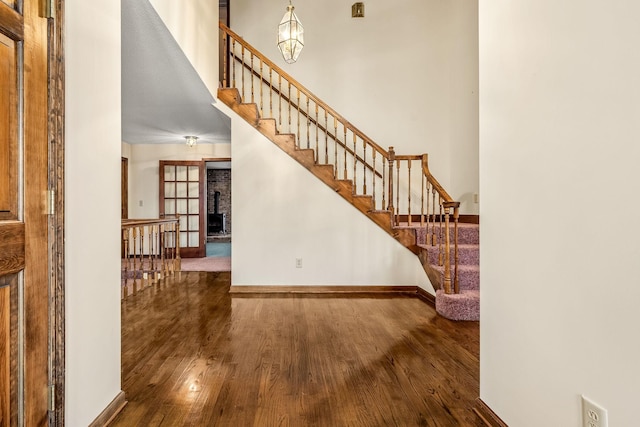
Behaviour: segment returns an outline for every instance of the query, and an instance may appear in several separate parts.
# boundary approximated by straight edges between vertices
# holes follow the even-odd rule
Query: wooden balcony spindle
[[[318,123],[319,125],[318,116],[319,111],[318,106],[318,105],[319,104],[315,103],[315,124],[316,122],[315,131],[315,136],[316,150],[315,148],[316,154],[316,163],[319,163],[320,159],[319,146]]]
[[[245,93],[245,49],[244,45],[241,45],[241,68],[240,66],[241,74],[241,94],[242,100],[246,100]]]
[[[382,159],[382,181],[381,186],[382,192],[381,190],[382,198],[382,207],[381,205],[382,210],[386,209],[387,208],[385,195],[386,191],[386,158],[383,154]]]
[[[353,134],[353,177],[354,189],[358,188],[357,187],[357,168],[356,170],[357,162],[357,158],[356,143],[357,145],[356,135],[354,131]],[[345,136],[345,148],[346,146],[346,134]],[[346,154],[346,148],[345,150],[345,156]],[[363,194],[365,194],[364,191]]]
[[[367,193],[367,145],[365,140],[363,138],[363,194],[366,195]],[[375,152],[375,148],[373,151],[373,162],[372,173],[373,171],[372,179],[374,182],[374,187],[373,202],[375,208]],[[355,147],[354,149],[354,158],[355,156]],[[354,138],[354,146],[355,144],[355,136]]]
[[[169,273],[172,274],[175,272],[175,250],[177,243],[180,239],[180,233],[177,232],[177,224],[173,223],[175,224],[171,224],[172,235],[171,244],[168,249],[169,249],[169,261],[168,265],[169,269]]]
[[[399,161],[396,161],[396,171],[397,175],[396,182],[396,206],[395,225],[398,226],[399,224],[400,206],[399,202],[400,198],[400,174],[401,160],[397,160]]]
[[[423,227],[425,222],[424,210],[425,204],[425,196],[424,198],[425,190],[425,176],[423,172],[421,175],[421,193],[420,208],[421,206],[420,223],[421,227]]]
[[[167,253],[166,256],[166,275],[172,274],[173,270],[173,261],[174,257],[173,253],[173,249],[176,240],[179,236],[175,232],[175,223],[170,223],[168,227],[168,235],[169,237],[167,241],[168,244],[166,248]]]
[[[274,117],[273,112],[273,86],[272,73],[272,69],[273,68],[269,67],[269,105],[270,113],[269,118],[273,118]]]
[[[176,224],[172,223],[170,226],[171,233],[170,245],[168,248],[168,273],[172,275],[175,271],[175,250],[176,244],[180,239],[180,234],[176,230]]]
[[[297,127],[297,135],[296,139],[298,148],[300,148],[301,147],[300,140],[300,92],[299,88],[296,87],[297,91],[296,99],[297,115],[296,123]]]
[[[137,248],[138,244],[138,227],[134,227],[133,230],[133,288],[133,293],[135,294],[139,288],[138,279],[138,274],[140,270],[139,265],[137,261],[137,256],[138,252]]]
[[[310,101],[308,96],[306,96],[306,114],[307,142],[307,149],[311,148],[310,147],[310,111],[309,109]],[[316,149],[314,153],[314,160],[316,164],[317,162],[317,146]]]
[[[181,271],[181,265],[180,246],[179,234],[180,232],[179,215],[178,217],[178,221],[176,221],[176,231],[175,250],[174,267],[174,271]]]
[[[436,191],[435,187],[432,186],[432,219],[431,224],[432,222],[431,241],[432,239],[431,245],[434,246],[437,244],[436,231],[435,232],[436,222]]]
[[[438,261],[440,266],[444,265],[443,242],[442,236],[443,214],[442,198],[439,195],[439,219],[438,236],[437,241],[438,239],[438,245],[439,257]]]
[[[157,273],[156,263],[157,263],[156,257],[157,247],[157,225],[153,224],[150,228],[150,246],[149,244],[150,252],[150,269],[152,276],[152,281],[155,282],[158,280]]]
[[[171,244],[172,234],[172,229],[173,223],[164,224],[163,233],[163,246],[162,244],[163,262],[162,269],[164,277],[167,277],[169,272],[169,262],[170,256],[169,249]]]
[[[347,170],[347,128],[345,123],[342,123],[344,134],[343,138],[344,146],[344,157],[343,161],[344,165],[343,175],[343,179],[348,179]],[[354,193],[356,188],[356,183],[354,179],[353,183]],[[355,157],[355,152],[354,155]],[[355,163],[355,158],[354,161]]]
[[[376,157],[377,151],[373,146],[372,148],[372,193],[373,203],[374,209],[377,209],[376,200],[376,165]],[[365,189],[366,187],[366,179],[365,180]],[[365,172],[365,176],[366,178],[366,173]]]
[[[146,226],[142,225],[140,228],[140,247],[141,267],[141,271],[143,283],[143,288],[147,287],[149,278],[146,260],[145,259],[145,253],[146,231]]]
[[[427,179],[426,184],[426,236],[426,243],[429,243],[430,239],[429,238],[429,228],[430,224],[429,220],[430,198],[430,183]],[[424,173],[423,176],[424,178]]]
[[[123,267],[123,271],[121,280],[122,282],[122,297],[125,298],[128,294],[128,289],[127,284],[129,276],[129,228],[124,228],[121,230],[122,234],[123,244],[122,242],[123,250],[123,262],[122,260]]]
[[[235,50],[235,46],[236,42],[235,39],[232,39],[232,54],[234,58],[231,62],[232,62],[232,77],[233,81],[232,86],[233,88],[237,88],[236,81],[236,69]]]
[[[159,269],[161,273],[161,278],[166,276],[166,253],[165,248],[167,244],[166,224],[163,223],[159,225],[159,236],[160,240],[159,244],[160,260],[160,264]]]
[[[387,209],[392,215],[394,214],[393,197],[393,179],[394,181],[393,175],[395,155],[394,147],[392,145],[389,149],[389,159],[388,163],[389,167],[388,188],[388,195],[389,203]]]
[[[324,145],[325,151],[325,164],[329,164],[328,159],[328,114],[326,109],[324,109],[324,122],[325,146]]]
[[[263,76],[263,62],[262,58],[258,58],[260,59],[259,74],[259,81],[260,87],[259,91],[260,107],[260,113],[261,117],[264,117],[263,104],[263,82],[262,84]]]
[[[291,82],[287,80],[288,88],[287,102],[288,106],[288,133],[291,133]],[[299,147],[298,143],[298,139],[296,139],[295,144],[296,147]]]
[[[408,220],[408,224],[410,227],[412,223],[411,212],[411,174],[412,160],[408,158],[407,162],[408,166],[408,217],[407,215]]]
[[[337,119],[338,118],[334,117],[334,176],[337,180],[338,178],[338,152],[337,145],[338,147],[337,136]]]
[[[253,74],[254,68],[254,56],[253,52],[251,52],[250,59],[250,66],[249,70],[251,81],[251,103],[255,103],[254,92],[254,72]]]
[[[456,294],[460,293],[459,284],[459,277],[458,273],[459,259],[458,236],[459,212],[459,207],[460,203],[456,202],[453,213],[454,223],[454,280],[453,278],[454,291]]]
[[[279,119],[278,122],[280,128],[282,124],[282,96],[280,95],[278,98],[279,105],[278,106]],[[281,74],[278,74],[278,94],[282,94],[282,88],[281,90],[282,82],[282,78]]]
[[[227,72],[228,54],[228,37],[225,31],[220,30],[220,39],[223,40],[222,66],[223,75],[222,78],[222,87],[227,88],[228,80]]]

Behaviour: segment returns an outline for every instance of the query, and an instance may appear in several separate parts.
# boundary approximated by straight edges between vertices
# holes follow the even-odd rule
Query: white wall
[[[159,15],[211,93],[215,98],[218,86],[218,21],[219,9],[218,2],[207,0],[149,0]]]
[[[420,286],[434,293],[417,257],[391,237],[280,149],[219,102],[218,107],[226,114],[232,117],[232,209],[234,226],[232,252],[232,282],[233,286],[252,285],[403,285]],[[295,268],[295,258],[303,258],[303,268]]]
[[[230,143],[206,144],[197,144],[193,147],[189,147],[185,144],[129,144],[122,142],[123,152],[129,151],[129,218],[158,218],[159,212],[159,160],[199,160],[213,158],[229,158],[231,154]]]
[[[120,393],[120,237],[120,124],[121,118],[120,95],[120,2],[103,0],[89,2],[82,0],[67,0],[65,22],[66,90],[65,210],[66,352],[66,426],[87,426]]]
[[[609,410],[609,426],[638,426],[637,405],[640,398],[640,341],[638,337],[638,315],[640,260],[640,223],[633,216],[640,208],[640,143],[640,54],[638,50],[640,3],[628,0],[610,2],[531,0],[480,1],[480,163],[482,236],[481,243],[481,398],[511,426],[523,427],[544,425],[578,427],[580,423],[580,394],[586,395]]]
[[[395,2],[372,0],[365,3],[366,18],[351,19],[351,4],[338,0],[315,1],[299,0],[294,2],[295,10],[305,29],[305,46],[297,63],[290,65],[284,63],[276,46],[277,25],[285,11],[286,3],[273,0],[260,1],[236,0],[231,9],[231,28],[340,113],[382,147],[395,146],[397,154],[416,154],[429,153],[432,172],[455,199],[462,200],[462,213],[477,213],[478,206],[472,202],[472,194],[478,192],[478,135],[477,0],[406,0]]]

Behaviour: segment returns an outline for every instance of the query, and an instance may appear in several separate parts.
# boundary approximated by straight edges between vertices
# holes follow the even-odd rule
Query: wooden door
[[[48,293],[49,288],[47,195],[48,183],[48,54],[47,50],[48,20],[40,16],[42,12],[39,0],[0,0],[0,331],[0,426],[39,426],[48,424],[48,360],[49,316]]]
[[[179,240],[181,257],[205,257],[205,220],[206,212],[204,208],[204,190],[205,166],[203,161],[160,161],[159,168],[160,181],[159,186],[159,206],[160,218],[179,216],[180,230]]]

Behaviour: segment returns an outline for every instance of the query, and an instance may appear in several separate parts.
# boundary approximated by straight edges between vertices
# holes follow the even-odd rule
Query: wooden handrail
[[[376,170],[370,165],[367,163],[349,147],[338,138],[337,135],[333,134],[306,111],[301,109],[299,112],[301,114],[312,123],[320,130],[325,133],[332,140],[336,142],[351,155],[355,157],[359,162],[366,165],[367,169],[371,171],[381,178],[382,174]],[[258,72],[251,68],[249,64],[243,64],[243,66],[263,83],[269,86],[269,81]],[[291,99],[276,87],[270,88],[284,100],[292,104],[294,100]],[[239,61],[239,56],[232,54],[235,59]],[[379,151],[381,155],[385,155],[384,152]],[[356,128],[351,129],[352,131]]]
[[[128,228],[145,225],[154,225],[166,223],[176,223],[179,221],[179,217],[165,217],[167,218],[149,219],[122,219],[122,228]]]
[[[428,166],[428,154],[424,154],[420,157],[422,157],[422,166],[423,172],[427,179],[440,195],[443,198],[444,202],[454,202],[454,200],[431,173]],[[459,202],[455,202],[458,203],[459,207]]]
[[[248,43],[242,38],[221,22],[219,22],[219,28],[224,32],[233,38],[253,54],[274,70],[299,90],[329,113],[358,136],[376,149],[380,153],[387,157],[389,153],[358,129],[345,118],[324,102],[286,72]]]

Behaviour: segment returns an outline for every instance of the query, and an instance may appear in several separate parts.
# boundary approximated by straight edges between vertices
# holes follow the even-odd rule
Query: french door
[[[180,252],[181,257],[205,257],[205,221],[204,196],[205,165],[203,161],[160,161],[159,168],[160,183],[159,194],[159,206],[160,218],[175,216],[179,217],[180,230],[179,234]]]

